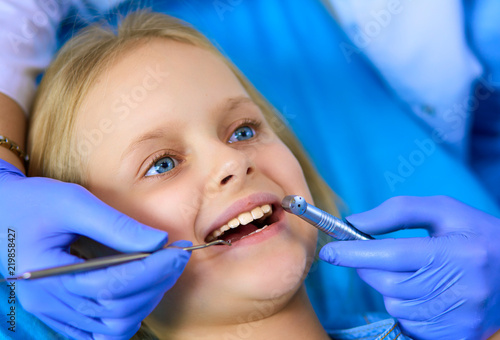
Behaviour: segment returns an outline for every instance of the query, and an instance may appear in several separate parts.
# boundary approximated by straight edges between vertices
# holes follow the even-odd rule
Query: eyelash
[[[152,176],[145,176],[149,169],[155,165],[157,161],[161,160],[161,159],[166,157],[170,157],[178,161],[179,163],[177,166],[182,162],[177,155],[171,152],[163,152],[153,157],[152,161],[150,161],[145,171],[142,176],[144,179],[151,180],[157,179],[162,177],[165,175],[169,175],[169,172]],[[246,118],[236,126],[231,133],[231,135],[238,129],[242,127],[247,126],[251,127],[255,132],[256,136],[251,139],[255,139],[258,135],[260,131],[260,126],[261,128],[263,122],[252,119]],[[230,137],[225,139],[228,141]]]
[[[245,119],[237,125],[237,127],[232,130],[231,135],[227,138],[226,139],[227,142],[235,131],[242,127],[247,126],[251,127],[255,132],[256,135],[252,140],[256,138],[260,131],[260,127],[262,126],[262,123],[263,122],[252,119],[247,118]]]
[[[154,156],[152,160],[149,162],[147,167],[142,176],[142,178],[149,180],[153,180],[157,178],[161,177],[164,175],[173,175],[168,173],[170,172],[174,172],[176,167],[180,165],[182,162],[181,158],[177,155],[171,152],[165,151],[161,153]],[[147,172],[160,160],[165,157],[169,157],[176,160],[178,164],[174,169],[168,172],[151,176],[146,176]]]

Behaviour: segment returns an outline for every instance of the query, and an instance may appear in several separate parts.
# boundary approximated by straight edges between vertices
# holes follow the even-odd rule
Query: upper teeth
[[[241,225],[246,225],[254,221],[262,218],[266,218],[272,214],[272,208],[270,204],[266,204],[255,208],[250,211],[241,213],[237,217],[230,220],[229,222],[218,229],[214,230],[207,238],[207,242],[211,242],[226,231],[237,227]]]

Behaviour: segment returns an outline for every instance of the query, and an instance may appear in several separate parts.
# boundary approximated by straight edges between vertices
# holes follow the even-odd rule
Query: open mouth
[[[276,222],[278,218],[273,213],[273,206],[270,204],[265,204],[260,206],[256,207],[249,211],[241,213],[236,217],[232,219],[222,226],[212,232],[206,237],[205,242],[211,242],[217,240],[223,240],[233,243],[244,238],[255,234],[261,232],[270,225]]]

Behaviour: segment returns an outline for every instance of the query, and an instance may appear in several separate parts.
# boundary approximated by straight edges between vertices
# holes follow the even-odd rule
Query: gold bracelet
[[[0,135],[0,146],[6,147],[7,148],[13,152],[23,161],[25,166],[27,166],[29,161],[29,155],[26,154],[20,147],[20,146],[6,137],[2,135]]]

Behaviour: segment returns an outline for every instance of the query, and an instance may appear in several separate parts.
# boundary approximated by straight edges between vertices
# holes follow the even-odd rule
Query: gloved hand
[[[80,186],[45,178],[27,178],[15,167],[0,159],[0,195],[3,199],[0,205],[1,261],[1,274],[5,277],[13,276],[7,266],[15,266],[15,275],[21,274],[26,271],[74,263],[84,261],[69,254],[69,246],[79,235],[83,235],[122,252],[147,251],[157,250],[167,242],[168,237],[166,232],[154,229],[139,223],[105,204]],[[165,292],[175,283],[190,257],[190,253],[179,249],[164,249],[144,259],[95,271],[29,281],[17,281],[15,293],[23,307],[58,332],[76,339],[129,339],[138,329],[142,320],[156,307]],[[15,230],[15,262],[8,263],[7,248],[13,233],[7,229]],[[190,242],[182,241],[177,245],[188,246]]]
[[[339,242],[328,243],[320,252],[320,258],[335,265],[357,268],[361,278],[383,295],[387,312],[399,320],[404,332],[415,339],[485,339],[500,328],[500,220],[451,198],[443,196],[429,197],[394,197],[372,210],[351,216],[346,219],[361,231],[371,234],[380,234],[408,228],[426,228],[431,237]]]

